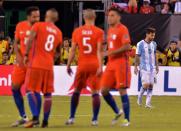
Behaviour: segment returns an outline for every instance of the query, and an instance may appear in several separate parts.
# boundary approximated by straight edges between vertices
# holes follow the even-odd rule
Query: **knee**
[[[48,93],[44,94],[44,97],[52,97],[52,94],[51,93]]]
[[[144,84],[143,87],[144,89],[148,89],[150,86],[150,84]]]
[[[101,94],[104,96],[108,95],[109,94],[109,90],[108,90],[104,88],[104,89],[101,90]]]
[[[13,84],[12,85],[12,90],[18,90],[22,87],[21,86]]]
[[[121,96],[126,95],[127,94],[127,90],[125,89],[120,89],[119,91]]]

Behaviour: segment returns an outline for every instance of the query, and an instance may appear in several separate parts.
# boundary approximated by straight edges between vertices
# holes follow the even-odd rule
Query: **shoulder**
[[[143,46],[144,41],[142,40],[138,42],[137,45],[138,47]]]
[[[157,43],[154,41],[152,42],[154,46],[157,46]]]
[[[26,21],[23,21],[19,22],[16,26],[16,28],[22,28],[22,26],[24,26],[28,24],[28,22]]]
[[[83,29],[82,25],[81,27],[78,27],[74,29],[73,34],[76,35],[80,33]]]
[[[43,25],[46,23],[44,22],[37,22],[32,26],[36,26]]]
[[[104,33],[103,29],[100,28],[96,26],[94,27],[97,32],[100,33]]]
[[[121,24],[120,29],[124,31],[128,31],[128,28],[125,26],[127,25]]]

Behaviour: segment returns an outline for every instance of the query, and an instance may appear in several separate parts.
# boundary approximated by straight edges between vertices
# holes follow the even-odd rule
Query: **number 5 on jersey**
[[[92,47],[90,43],[87,41],[90,41],[91,38],[89,37],[84,37],[83,40],[83,46],[87,47],[87,49],[83,52],[86,54],[90,54],[92,51]]]

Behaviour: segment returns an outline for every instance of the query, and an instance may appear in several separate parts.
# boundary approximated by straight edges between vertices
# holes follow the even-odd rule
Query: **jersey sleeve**
[[[77,29],[75,29],[72,35],[72,43],[76,43],[77,44],[78,43],[77,36],[78,33]]]
[[[98,34],[98,43],[103,43],[104,39],[104,31],[102,29]]]
[[[15,39],[20,39],[20,27],[19,23],[16,27],[15,32]]]
[[[157,47],[157,43],[155,41],[154,43],[154,53],[156,54]]]
[[[124,29],[123,27],[121,39],[121,43],[124,45],[125,44],[127,44],[131,42],[129,32],[127,28],[125,27]]]
[[[142,48],[140,43],[138,43],[137,46],[136,51],[136,55],[139,55],[140,57],[141,53],[141,48]]]
[[[63,41],[63,35],[61,31],[59,29],[59,37],[58,35],[59,39],[59,44],[61,45]]]

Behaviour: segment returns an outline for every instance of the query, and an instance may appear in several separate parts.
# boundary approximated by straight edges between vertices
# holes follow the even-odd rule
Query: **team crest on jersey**
[[[129,39],[129,38],[128,34],[126,34],[122,37],[124,37],[124,39]]]
[[[26,36],[29,36],[30,34],[30,30],[26,31]]]
[[[112,34],[112,39],[115,40],[117,36],[116,34]]]

